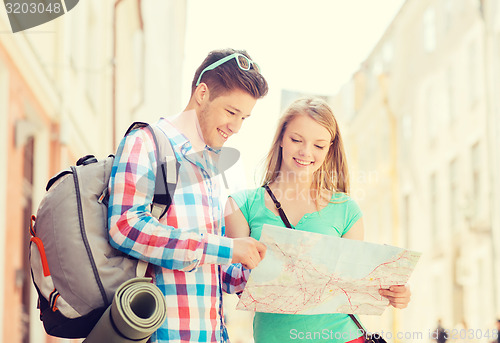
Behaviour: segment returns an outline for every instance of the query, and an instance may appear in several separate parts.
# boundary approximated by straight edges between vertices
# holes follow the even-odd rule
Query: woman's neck
[[[294,178],[277,178],[270,186],[278,199],[286,200],[288,201],[292,200],[301,201],[312,201],[312,182],[303,180],[299,181]]]
[[[270,185],[273,192],[280,202],[283,201],[300,201],[310,203],[314,203],[318,206],[324,206],[331,198],[333,196],[332,191],[325,189],[316,190],[313,186],[312,176],[309,181],[306,177],[301,178],[295,174],[288,174],[287,176],[280,174]]]

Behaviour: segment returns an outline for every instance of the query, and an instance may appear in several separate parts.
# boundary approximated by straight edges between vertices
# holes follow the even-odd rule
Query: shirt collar
[[[182,119],[185,123],[188,122],[188,127],[190,127],[190,132],[183,133],[167,119],[162,117],[158,122],[158,126],[166,133],[169,138],[173,138],[175,145],[181,146],[181,151],[184,155],[193,149],[191,139],[200,139],[196,136],[202,133],[198,133],[198,122],[195,111],[193,110],[177,114],[184,116]],[[219,155],[223,148],[216,149],[209,146],[205,144],[204,149],[216,154]]]

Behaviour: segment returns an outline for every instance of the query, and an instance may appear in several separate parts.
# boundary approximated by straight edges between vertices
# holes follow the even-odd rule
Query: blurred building
[[[334,106],[346,122],[345,138],[353,180],[353,195],[358,201],[364,213],[367,240],[396,245],[423,252],[421,259],[411,279],[413,297],[409,307],[402,311],[385,311],[383,328],[394,332],[421,332],[423,336],[405,337],[402,341],[429,341],[428,330],[435,329],[438,318],[442,318],[445,327],[452,329],[464,321],[469,328],[484,330],[492,326],[494,318],[500,315],[499,247],[500,237],[500,97],[500,2],[493,0],[407,0],[367,59],[334,99]],[[367,318],[368,327],[381,328],[377,319]]]
[[[135,120],[154,121],[157,117],[181,111],[180,84],[184,47],[185,19],[185,1],[118,0],[112,1],[88,0],[79,2],[75,8],[59,18],[40,26],[13,34],[4,10],[0,15],[0,263],[0,342],[24,343],[64,341],[45,336],[36,306],[37,300],[31,280],[28,257],[30,216],[35,213],[49,178],[84,155],[93,154],[100,158],[112,153],[128,125]]]

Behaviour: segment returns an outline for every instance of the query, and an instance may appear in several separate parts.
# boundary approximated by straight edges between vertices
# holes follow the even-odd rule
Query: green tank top
[[[255,343],[315,342],[336,342],[341,343],[356,339],[362,335],[348,314],[293,315],[255,312],[253,327]],[[329,204],[319,212],[315,212],[304,215],[294,228],[298,230],[313,232],[339,237],[343,236],[362,215],[359,207],[354,200],[344,193],[336,193]],[[245,190],[231,195],[246,219],[250,228],[250,236],[259,240],[264,223],[285,227],[279,215],[275,214],[265,206],[264,197],[265,191],[263,187],[252,190]]]

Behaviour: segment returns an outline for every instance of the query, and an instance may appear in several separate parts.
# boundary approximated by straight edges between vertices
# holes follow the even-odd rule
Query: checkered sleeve
[[[213,234],[201,234],[194,230],[184,230],[161,223],[151,215],[149,208],[154,194],[156,166],[155,146],[151,133],[147,130],[142,129],[134,131],[122,139],[115,158],[109,183],[109,189],[110,193],[108,211],[109,237],[111,245],[121,251],[133,257],[170,269],[189,271],[195,270],[201,264],[229,264],[232,258],[233,244],[231,239]]]
[[[222,288],[224,292],[231,294],[238,293],[242,292],[247,282],[250,275],[251,270],[243,267],[241,263],[236,263],[238,264],[223,265],[221,269],[222,271]]]

